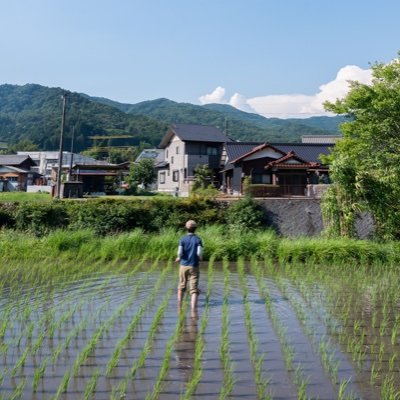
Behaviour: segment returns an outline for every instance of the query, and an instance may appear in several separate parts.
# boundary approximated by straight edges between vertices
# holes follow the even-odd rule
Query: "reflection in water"
[[[181,374],[184,382],[188,382],[191,378],[193,374],[193,368],[195,357],[195,352],[196,340],[198,329],[198,318],[197,313],[193,314],[192,312],[190,318],[186,318],[182,331],[175,345],[175,351],[177,363],[177,367]]]

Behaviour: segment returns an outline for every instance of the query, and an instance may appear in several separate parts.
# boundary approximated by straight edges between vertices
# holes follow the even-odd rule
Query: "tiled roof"
[[[185,124],[173,124],[170,128],[166,134],[163,138],[159,146],[161,148],[166,147],[174,134],[178,136],[182,141],[194,141],[205,142],[224,143],[232,140],[221,131],[215,127],[207,125]]]
[[[270,143],[271,146],[286,154],[292,151],[299,157],[304,160],[312,162],[320,162],[319,157],[320,154],[328,155],[330,151],[334,146],[334,144],[325,144],[303,143]],[[225,146],[229,162],[251,152],[254,148],[264,144],[259,142],[227,142]]]
[[[31,160],[31,165],[35,165],[33,161],[29,156],[25,155],[0,155],[0,164],[3,165],[8,165],[17,166],[24,162],[24,161],[28,159]]]
[[[248,153],[261,144],[260,142],[228,142],[225,144],[225,148],[227,153],[227,157],[229,161],[229,162],[240,157],[245,154]]]
[[[329,144],[299,143],[272,143],[273,146],[287,153],[291,151],[294,151],[296,155],[307,161],[312,162],[316,162],[320,163],[319,155],[323,154],[324,155],[328,155],[333,148],[335,144]]]

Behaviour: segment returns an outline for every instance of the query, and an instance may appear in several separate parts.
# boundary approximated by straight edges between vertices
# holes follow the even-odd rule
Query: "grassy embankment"
[[[216,260],[228,259],[236,261],[239,256],[249,260],[254,257],[282,264],[296,264],[305,262],[326,265],[342,264],[346,265],[365,264],[398,264],[400,260],[400,242],[378,243],[364,240],[309,238],[286,239],[278,237],[273,231],[242,232],[228,233],[220,226],[212,226],[198,231],[204,243],[204,257],[206,261],[213,255]],[[0,232],[0,257],[2,261],[1,269],[7,268],[7,260],[26,262],[34,267],[34,262],[45,259],[59,261],[77,259],[81,265],[86,261],[91,264],[96,261],[171,259],[175,255],[178,239],[183,233],[170,229],[157,234],[149,234],[137,229],[129,233],[102,237],[96,235],[90,231],[55,231],[40,238],[24,233],[7,230]]]

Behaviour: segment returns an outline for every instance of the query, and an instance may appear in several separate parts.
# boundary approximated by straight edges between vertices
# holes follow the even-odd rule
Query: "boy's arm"
[[[197,255],[200,261],[204,260],[203,259],[203,249],[202,244],[199,244],[197,247]]]
[[[177,257],[175,261],[175,262],[179,262],[181,258],[183,252],[183,248],[182,245],[179,245],[178,248]]]

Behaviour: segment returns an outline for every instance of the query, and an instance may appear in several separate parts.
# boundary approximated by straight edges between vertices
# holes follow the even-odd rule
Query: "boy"
[[[195,234],[196,226],[196,221],[190,220],[186,222],[185,227],[187,231],[187,235],[183,237],[179,240],[178,253],[176,261],[180,263],[178,293],[178,308],[180,311],[182,304],[183,297],[188,284],[191,295],[191,308],[193,314],[197,306],[197,300],[199,292],[198,286],[199,274],[199,263],[202,259],[202,247],[203,247],[201,239]]]

